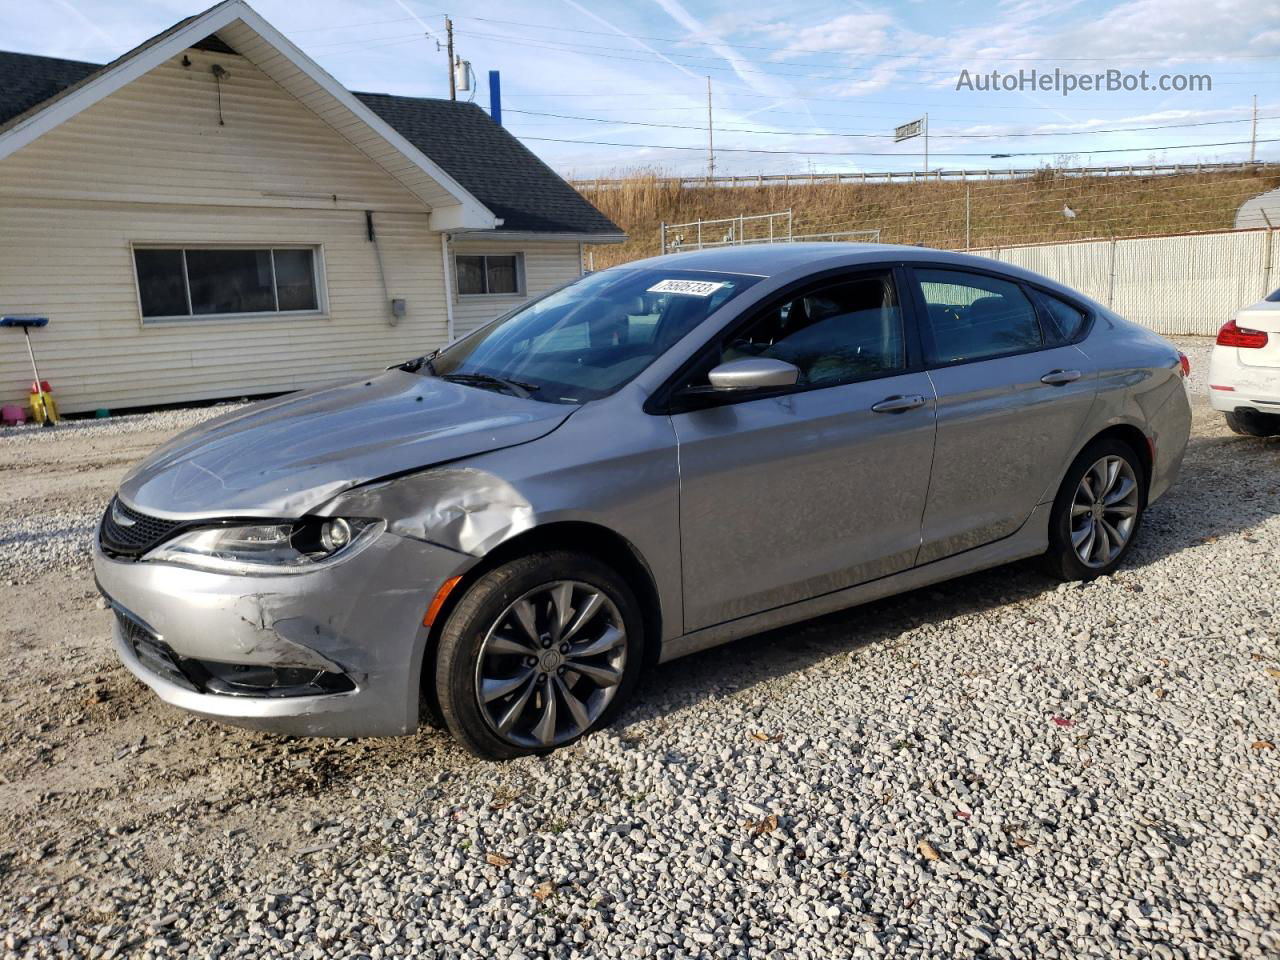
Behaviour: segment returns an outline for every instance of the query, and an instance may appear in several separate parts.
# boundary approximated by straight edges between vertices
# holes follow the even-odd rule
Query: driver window
[[[905,369],[902,314],[891,270],[862,274],[819,287],[771,306],[723,346],[719,363],[750,357],[770,357],[792,363],[799,369],[798,386],[828,386],[877,376]]]

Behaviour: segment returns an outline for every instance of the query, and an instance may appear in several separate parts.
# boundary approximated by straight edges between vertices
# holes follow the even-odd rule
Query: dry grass
[[[1176,233],[1230,228],[1242,201],[1280,185],[1280,172],[1273,166],[1252,171],[1147,176],[1069,177],[1048,167],[1022,179],[961,182],[779,185],[754,187],[680,188],[652,171],[633,174],[620,187],[584,191],[584,195],[630,235],[627,244],[592,248],[596,269],[659,253],[659,225],[792,210],[796,234],[879,228],[881,242],[961,249],[966,247],[966,189],[969,195],[969,246],[976,248],[1038,242]],[[767,223],[743,232],[748,238],[767,235]],[[1076,213],[1074,220],[1063,215],[1064,204]],[[684,230],[687,243],[693,240],[694,230]]]

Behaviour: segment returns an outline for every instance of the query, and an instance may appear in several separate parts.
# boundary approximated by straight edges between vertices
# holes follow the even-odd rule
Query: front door
[[[768,395],[712,397],[713,405],[672,416],[679,447],[681,536],[686,630],[695,630],[812,597],[910,568],[917,553],[934,443],[934,394],[927,374],[909,368],[903,313],[893,271],[886,268],[841,276],[780,298],[717,342],[688,384],[706,384],[706,371],[718,363],[753,355],[785,360],[800,369],[797,385]]]

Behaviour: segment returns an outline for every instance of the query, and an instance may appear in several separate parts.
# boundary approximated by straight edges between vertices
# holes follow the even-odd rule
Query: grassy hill
[[[631,238],[623,245],[592,247],[595,269],[659,253],[659,225],[792,210],[793,232],[799,235],[879,228],[881,242],[914,244],[953,249],[966,248],[966,190],[968,194],[968,245],[975,248],[1026,243],[1190,232],[1231,228],[1237,208],[1245,199],[1280,186],[1280,169],[1275,165],[1237,171],[1138,176],[1078,176],[1046,168],[1019,179],[851,184],[830,183],[723,187],[682,187],[651,172],[627,176],[620,185],[595,189],[582,185],[582,193],[624,229]],[[767,236],[767,223],[742,231],[747,238]],[[686,242],[692,242],[694,230],[685,229]],[[706,230],[705,239],[719,239]],[[1064,215],[1065,206],[1076,216]]]

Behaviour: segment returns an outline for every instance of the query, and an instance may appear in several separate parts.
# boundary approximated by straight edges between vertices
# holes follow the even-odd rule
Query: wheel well
[[[660,601],[655,581],[647,565],[633,545],[618,533],[602,526],[586,522],[564,521],[540,526],[518,535],[494,548],[467,572],[451,592],[434,620],[423,659],[423,673],[426,678],[429,665],[433,665],[440,632],[458,602],[473,583],[489,571],[517,557],[543,550],[569,550],[589,554],[621,574],[635,593],[644,619],[646,666],[656,664],[659,655],[662,627]],[[434,696],[433,685],[424,683],[424,692]]]
[[[1131,424],[1118,424],[1103,430],[1089,441],[1091,443],[1103,438],[1114,438],[1124,443],[1132,449],[1138,457],[1143,470],[1145,480],[1149,488],[1152,476],[1153,466],[1151,442],[1141,429]]]

